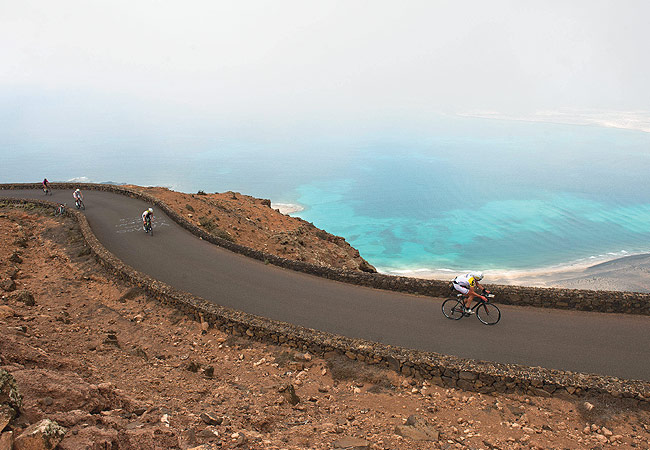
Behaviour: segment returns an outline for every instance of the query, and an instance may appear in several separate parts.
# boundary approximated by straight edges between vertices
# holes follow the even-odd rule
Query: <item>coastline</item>
[[[524,270],[484,270],[486,284],[517,285],[521,286],[614,291],[650,292],[650,252],[596,261],[589,260],[571,264],[537,269]],[[428,279],[449,280],[464,270],[437,269],[417,269],[409,270],[377,268],[380,272],[388,274]]]
[[[286,215],[290,215],[304,210],[306,208],[301,205],[289,203],[281,203],[271,202],[271,208],[276,209],[281,213]]]
[[[619,251],[589,257],[561,265],[529,269],[507,270],[509,269],[484,269],[486,284],[515,285],[533,287],[562,288],[610,291],[631,291],[645,293],[650,292],[650,253],[631,254],[624,251]],[[456,269],[436,268],[376,267],[380,273],[391,275],[448,281],[458,274],[473,268]],[[270,207],[285,215],[290,216],[306,209],[303,205],[294,203],[272,202]],[[79,177],[73,180],[85,182],[87,177]]]

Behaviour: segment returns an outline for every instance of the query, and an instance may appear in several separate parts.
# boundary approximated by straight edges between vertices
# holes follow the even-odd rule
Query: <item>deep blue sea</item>
[[[80,179],[166,186],[184,192],[233,190],[282,203],[300,204],[304,209],[295,214],[334,234],[344,236],[370,262],[382,271],[459,270],[478,268],[485,270],[529,270],[650,252],[650,133],[601,127],[464,118],[442,117],[419,129],[387,128],[325,133],[316,128],[300,131],[262,132],[253,127],[231,131],[184,131],[180,128],[154,131],[112,130],[44,130],[27,134],[0,129],[0,182],[57,181]]]

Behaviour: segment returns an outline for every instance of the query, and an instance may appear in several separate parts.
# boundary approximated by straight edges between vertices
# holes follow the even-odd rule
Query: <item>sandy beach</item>
[[[650,254],[644,254],[624,257],[581,268],[576,268],[533,274],[516,276],[511,278],[495,276],[490,282],[501,284],[513,284],[528,286],[551,287],[578,289],[623,291],[650,292]]]
[[[278,203],[272,202],[271,207],[286,215],[290,215],[294,213],[299,212],[304,210],[303,206],[297,204],[283,203]]]
[[[594,264],[577,264],[569,266],[528,271],[523,270],[515,271],[485,271],[485,284],[497,284],[578,289],[618,291],[650,292],[650,254],[640,254],[622,257]],[[379,270],[382,272],[399,275],[431,279],[450,280],[456,275],[457,271],[446,270],[432,271],[424,269],[411,271],[403,270]]]

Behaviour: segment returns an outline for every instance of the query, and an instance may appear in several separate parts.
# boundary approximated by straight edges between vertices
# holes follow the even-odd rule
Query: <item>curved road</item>
[[[148,205],[144,202],[108,192],[85,191],[86,215],[93,231],[106,248],[129,265],[175,287],[219,304],[274,319],[342,335],[426,351],[430,351],[468,358],[543,367],[650,381],[650,359],[646,356],[650,343],[650,317],[618,314],[593,313],[500,305],[502,319],[497,326],[485,326],[473,317],[451,322],[440,313],[441,299],[385,291],[349,285],[283,269],[235,254],[199,239],[178,225],[156,208],[153,237],[143,234],[139,216]],[[0,197],[12,197],[45,199],[41,190],[0,190]],[[73,204],[70,190],[55,190],[46,199]]]

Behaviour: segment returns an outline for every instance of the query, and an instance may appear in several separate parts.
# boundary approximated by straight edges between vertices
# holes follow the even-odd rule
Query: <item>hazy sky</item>
[[[512,115],[567,108],[628,111],[650,109],[650,26],[650,4],[647,0],[521,1],[355,1],[273,1],[13,0],[0,0],[0,99],[22,102],[62,102],[83,111],[109,104],[134,105],[152,113],[182,111],[214,118],[248,118],[289,121],[302,117],[337,120],[396,117],[407,119],[431,112],[464,113],[480,110]],[[83,103],[92,98],[92,106]]]

